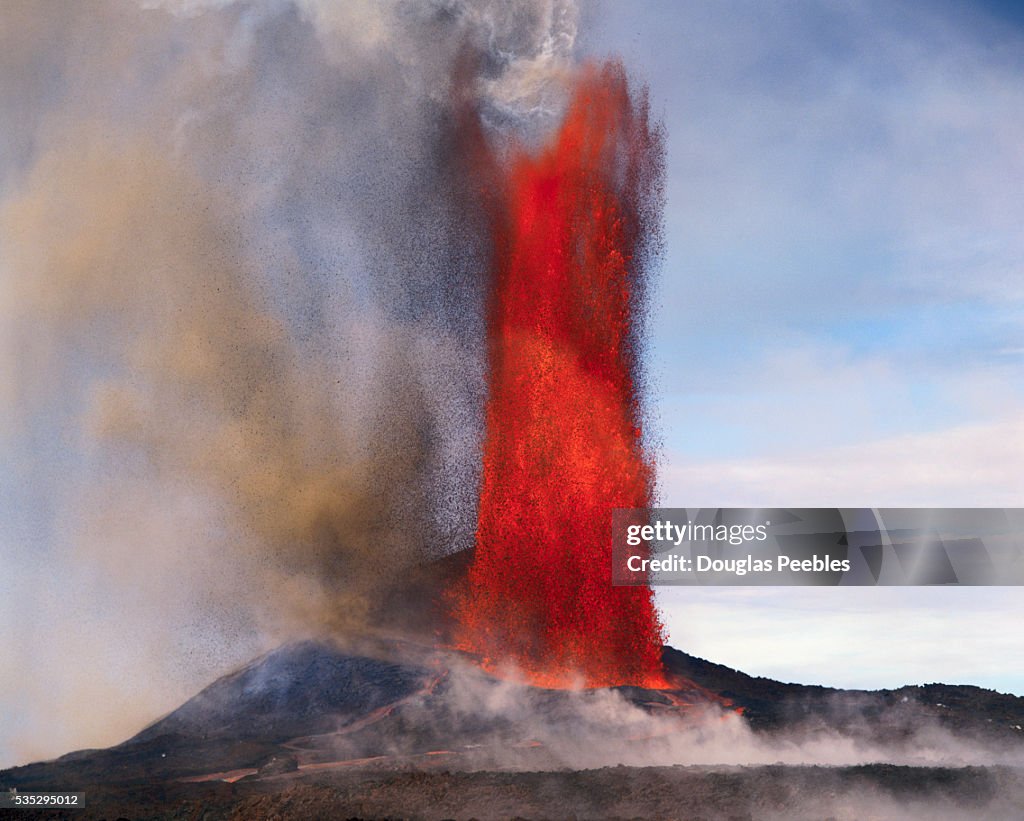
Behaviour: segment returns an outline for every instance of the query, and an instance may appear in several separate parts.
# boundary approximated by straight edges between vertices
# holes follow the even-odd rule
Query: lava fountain
[[[490,670],[512,663],[534,684],[546,686],[610,686],[626,684],[664,686],[660,658],[663,632],[649,586],[612,587],[611,512],[614,507],[649,507],[652,500],[653,466],[642,440],[638,382],[638,322],[642,314],[646,266],[658,231],[662,148],[658,132],[649,126],[646,98],[634,100],[620,64],[584,67],[575,79],[562,124],[540,149],[513,148],[493,159],[500,182],[493,230],[494,256],[487,318],[489,383],[475,557],[456,607],[460,647],[479,655]]]

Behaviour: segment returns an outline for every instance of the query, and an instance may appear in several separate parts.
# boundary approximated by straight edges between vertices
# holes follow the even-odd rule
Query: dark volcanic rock
[[[1017,772],[998,768],[923,768],[870,765],[846,768],[777,766],[717,769],[698,767],[616,767],[581,771],[517,772],[351,772],[278,783],[273,790],[257,780],[226,784],[139,786],[112,793],[101,789],[92,792],[85,809],[64,812],[20,810],[10,817],[26,821],[58,817],[80,821],[111,821],[120,817],[135,819],[202,819],[206,821],[299,821],[347,819],[455,819],[485,821],[501,819],[566,819],[612,821],[631,819],[687,819],[709,821],[820,821],[824,819],[855,819],[1008,821],[1021,818],[1024,810],[1024,783]]]
[[[130,784],[173,779],[205,773],[259,768],[274,756],[288,755],[279,745],[298,736],[333,733],[356,724],[422,690],[432,676],[426,668],[417,665],[386,662],[370,656],[350,654],[329,643],[309,641],[286,645],[251,662],[240,670],[220,678],[176,710],[123,743],[109,749],[72,752],[52,762],[37,763],[0,772],[0,788],[40,789],[58,783],[70,788],[90,784]]]
[[[402,699],[421,689],[430,676],[429,671],[421,667],[348,654],[324,642],[307,641],[287,645],[252,662],[240,670],[218,680],[173,712],[140,732],[127,743],[144,742],[162,736],[179,736],[206,740],[219,738],[258,739],[272,742],[296,736],[335,731],[356,719]]]
[[[272,756],[270,760],[259,768],[257,772],[258,776],[276,775],[291,772],[298,770],[298,761],[296,756],[283,754]]]
[[[687,705],[720,703],[719,695],[743,708],[753,727],[765,734],[818,724],[854,736],[869,727],[873,740],[913,740],[913,729],[934,718],[958,735],[1024,741],[1024,699],[975,688],[942,685],[867,692],[788,684],[755,677],[665,648],[668,672],[694,685],[672,692],[619,687],[614,699],[601,690],[579,693],[523,687],[509,707],[510,686],[473,669],[450,676],[444,666],[454,658],[417,645],[394,645],[356,654],[324,642],[303,642],[279,648],[213,683],[178,709],[115,748],[72,753],[56,760],[0,772],[0,790],[84,790],[101,809],[80,817],[139,817],[138,806],[159,807],[145,817],[207,817],[184,809],[216,804],[220,818],[342,817],[386,814],[433,817],[419,807],[444,807],[451,817],[505,817],[505,813],[560,818],[576,805],[579,817],[602,817],[601,807],[612,806],[624,817],[669,817],[680,807],[721,806],[744,817],[762,817],[766,809],[785,817],[790,800],[813,803],[815,791],[830,797],[857,795],[861,778],[887,802],[944,792],[966,808],[994,806],[1013,790],[1019,771],[908,768],[877,764],[867,768],[745,768],[689,769],[614,768],[599,775],[516,772],[487,776],[456,770],[553,770],[566,765],[529,734],[542,727],[548,735],[576,736],[586,746],[594,723],[604,722],[619,697],[652,715]],[[708,803],[671,804],[662,793],[680,796],[675,784],[684,774],[691,794]],[[644,738],[612,737],[615,743],[644,745]],[[647,791],[630,796],[629,784]],[[864,811],[887,817],[873,805]]]
[[[815,722],[842,730],[868,724],[897,736],[926,721],[937,723],[955,732],[1019,743],[1024,739],[1024,704],[1024,697],[1000,693],[969,685],[932,684],[877,691],[851,690],[783,682],[754,676],[665,647],[663,657],[667,670],[728,699],[744,710],[744,715],[754,729],[779,730]]]

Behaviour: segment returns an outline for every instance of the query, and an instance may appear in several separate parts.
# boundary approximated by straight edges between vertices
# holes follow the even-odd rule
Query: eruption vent
[[[458,609],[462,646],[481,655],[489,668],[513,661],[536,685],[561,686],[582,679],[587,686],[660,685],[662,630],[649,588],[611,586],[611,510],[615,507],[650,506],[654,469],[642,446],[636,372],[638,361],[636,321],[642,306],[645,261],[656,226],[661,143],[648,126],[646,104],[633,102],[620,65],[584,69],[576,79],[562,124],[552,139],[535,153],[517,148],[498,161],[502,183],[495,229],[491,300],[488,308],[489,390],[475,559]]]

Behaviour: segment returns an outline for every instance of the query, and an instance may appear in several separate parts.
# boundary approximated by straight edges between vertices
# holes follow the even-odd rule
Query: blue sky
[[[619,3],[603,6],[597,41],[623,53],[629,66],[650,84],[653,107],[663,116],[668,132],[668,250],[653,325],[652,366],[668,449],[691,458],[742,456],[792,447],[838,445],[948,428],[1019,401],[1022,381],[1021,311],[1019,193],[1024,174],[1020,34],[984,16],[973,18],[935,4],[644,3],[642,15]],[[846,395],[831,396],[839,422],[811,432],[791,422],[819,389],[834,389],[838,370],[851,385]],[[780,405],[774,393],[783,391],[791,401]],[[725,430],[723,420],[743,420]]]
[[[588,49],[617,52],[650,87],[652,106],[667,126],[667,251],[652,314],[650,362],[654,415],[663,440],[662,503],[674,506],[1019,506],[1024,500],[1024,402],[1024,197],[1024,15],[1015,3],[607,3],[594,15]],[[1024,642],[1007,628],[1024,618],[1024,595],[1004,590],[817,590],[667,589],[658,592],[672,640],[683,648],[761,675],[847,686],[879,687],[934,680],[971,681],[1024,694]]]

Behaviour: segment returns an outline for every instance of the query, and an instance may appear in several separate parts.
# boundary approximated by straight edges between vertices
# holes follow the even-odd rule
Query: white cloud
[[[1024,621],[1024,600],[1018,588],[665,588],[657,592],[672,644],[693,654],[755,674],[791,681],[870,689],[936,681],[973,684],[1024,694],[1024,637],[1007,626]],[[1024,504],[1024,413],[1002,418],[928,433],[891,437],[856,446],[836,447],[754,458],[690,462],[671,456],[661,472],[664,506],[780,507],[1018,507]]]
[[[964,425],[936,432],[898,436],[858,445],[807,451],[769,457],[688,462],[670,455],[661,471],[661,499],[665,506],[889,507],[912,506],[947,507],[1015,507],[1024,505],[1024,475],[1019,468],[1024,462],[1024,419],[1016,416],[995,421]]]
[[[843,687],[873,689],[934,682],[971,684],[1024,694],[1024,636],[1008,627],[1024,620],[1024,599],[1017,588],[969,587],[915,588],[890,587],[770,588],[721,588],[659,587],[657,597],[670,633],[670,643],[684,651],[752,674],[788,681]]]
[[[688,376],[702,381],[740,366],[785,335],[846,340],[877,319],[904,324],[900,334],[888,341],[894,362],[916,354],[931,369],[966,376],[976,363],[968,354],[1017,347],[1024,332],[1019,306],[1024,298],[1024,237],[1019,230],[1024,173],[1024,92],[1020,84],[1022,33],[1007,27],[993,33],[979,15],[958,17],[948,4],[833,3],[829,4],[678,3],[642,14],[627,4],[606,3],[590,48],[624,50],[628,66],[650,82],[654,107],[666,120],[668,140],[668,251],[653,318],[655,351],[671,352]],[[930,345],[936,313],[949,321],[944,344]],[[720,352],[710,358],[702,346],[719,343]],[[876,437],[869,418],[858,423]]]

